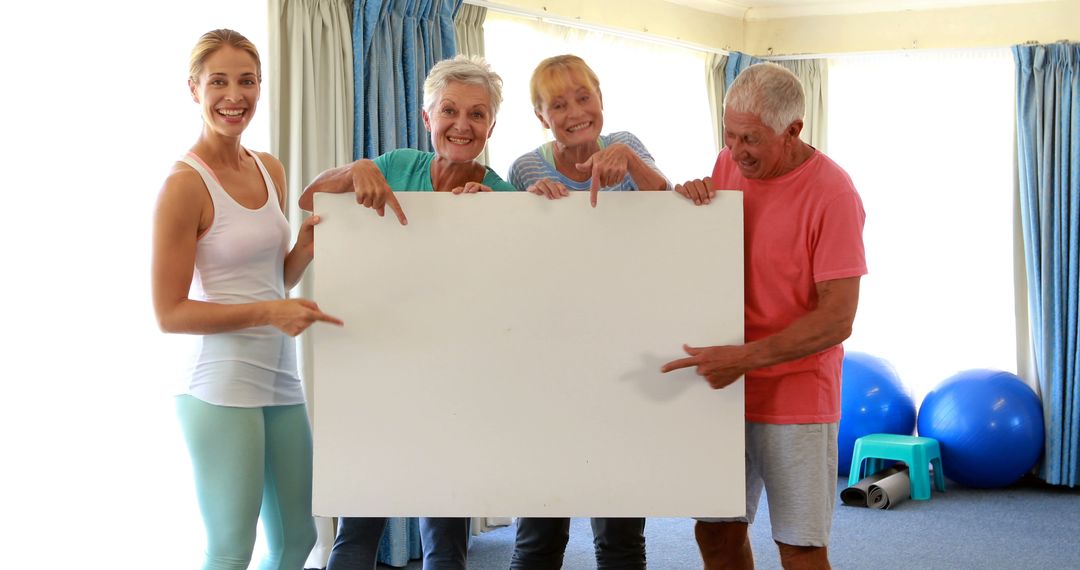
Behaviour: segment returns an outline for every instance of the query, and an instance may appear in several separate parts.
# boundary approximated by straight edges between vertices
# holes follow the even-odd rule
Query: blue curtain
[[[728,53],[725,71],[725,93],[727,93],[736,77],[743,71],[751,65],[764,62],[765,60],[740,52],[734,51]]]
[[[419,530],[419,518],[388,518],[386,528],[379,542],[378,562],[395,567],[403,567],[407,565],[410,559],[418,559],[422,557],[422,551],[421,538]]]
[[[430,151],[430,142],[423,125],[421,113],[424,78],[436,62],[456,54],[456,45],[453,19],[463,0],[354,0],[353,7],[354,122],[354,159],[374,157],[397,148],[413,148]]]
[[[436,62],[456,54],[454,18],[463,0],[353,0],[353,10],[354,120],[353,159],[372,158],[399,147],[430,151],[430,141],[422,122],[423,81]],[[415,518],[390,518],[380,543],[379,562],[400,568],[422,555],[418,522]]]
[[[1080,44],[1059,43],[1052,45],[1022,45],[1011,48],[1016,62],[1017,104],[1018,170],[1035,369],[1042,395],[1047,434],[1040,476],[1049,483],[1076,487],[1080,460],[1080,348],[1078,344],[1078,288],[1080,284]]]

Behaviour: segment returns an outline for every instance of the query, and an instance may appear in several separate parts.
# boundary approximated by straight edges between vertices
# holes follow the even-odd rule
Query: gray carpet
[[[1080,568],[1080,489],[1066,489],[1028,482],[1004,489],[980,490],[963,488],[950,482],[945,493],[934,492],[931,501],[903,501],[886,511],[837,505],[829,556],[835,569],[843,570],[886,569],[918,570],[981,569],[1019,570],[1038,569],[1062,570]],[[702,568],[693,537],[693,522],[688,519],[653,518],[646,522],[647,555],[650,569],[675,570]],[[513,549],[514,527],[510,525],[473,538],[469,556],[469,570],[506,570]],[[564,565],[567,570],[595,570],[591,530],[587,519],[573,519]],[[768,570],[780,568],[775,545],[771,541],[767,509],[763,505],[751,534],[758,569]],[[420,562],[413,561],[406,570],[421,570]],[[838,492],[847,486],[846,479],[838,482]]]

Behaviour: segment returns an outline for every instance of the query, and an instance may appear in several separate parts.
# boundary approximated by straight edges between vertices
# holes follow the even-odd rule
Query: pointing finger
[[[674,360],[663,365],[660,370],[664,373],[684,368],[697,366],[698,362],[698,358],[696,356],[692,357],[688,357]]]
[[[392,192],[387,195],[386,202],[397,217],[401,225],[407,225],[408,221],[395,195]]]
[[[315,316],[316,320],[333,324],[335,324],[339,326],[343,326],[344,322],[340,319],[331,315],[318,311]]]

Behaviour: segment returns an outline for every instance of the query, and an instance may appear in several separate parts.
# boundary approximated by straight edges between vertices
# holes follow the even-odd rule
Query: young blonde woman
[[[193,100],[201,106],[203,127],[197,141],[173,168],[160,191],[154,220],[152,276],[153,304],[162,331],[200,335],[187,387],[177,398],[177,411],[192,461],[196,491],[207,535],[204,569],[247,569],[261,515],[269,551],[260,569],[301,569],[317,537],[311,513],[312,448],[310,427],[295,360],[293,337],[316,322],[341,323],[307,299],[286,299],[285,292],[297,283],[313,256],[313,227],[318,217],[308,218],[290,249],[290,230],[285,217],[285,174],[281,163],[273,156],[244,148],[239,139],[254,115],[260,95],[261,71],[259,55],[253,44],[237,32],[223,29],[204,33],[192,51],[188,83]]]

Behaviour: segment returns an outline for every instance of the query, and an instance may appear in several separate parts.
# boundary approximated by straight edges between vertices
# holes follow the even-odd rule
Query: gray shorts
[[[735,521],[753,523],[763,488],[767,496],[773,539],[784,544],[799,546],[828,546],[836,496],[838,449],[837,441],[838,423],[824,424],[768,424],[747,422],[745,435],[746,459],[746,517],[724,519],[704,518],[699,520],[718,522]]]

